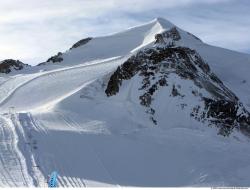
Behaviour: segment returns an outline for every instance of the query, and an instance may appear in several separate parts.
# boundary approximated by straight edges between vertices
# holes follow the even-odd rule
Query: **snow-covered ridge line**
[[[228,89],[218,77],[211,71],[210,67],[195,50],[189,49],[186,43],[182,43],[183,39],[182,32],[175,27],[170,29],[156,35],[155,38],[154,46],[144,49],[140,51],[129,59],[123,64],[119,66],[112,76],[111,76],[105,92],[108,96],[116,95],[125,80],[129,83],[133,81],[137,84],[139,80],[139,88],[134,90],[141,95],[137,95],[141,105],[146,107],[146,113],[150,114],[150,118],[155,125],[157,125],[157,120],[154,115],[157,114],[158,107],[152,107],[153,101],[160,101],[164,104],[167,98],[163,100],[154,97],[170,85],[173,87],[170,96],[174,97],[179,96],[182,100],[187,97],[185,102],[189,102],[192,97],[188,97],[191,94],[199,99],[195,100],[192,102],[196,106],[191,107],[190,115],[199,121],[204,122],[208,121],[209,126],[214,124],[221,129],[220,130],[219,134],[228,135],[237,127],[243,132],[248,133],[250,132],[250,114],[245,108],[234,93]],[[182,91],[181,87],[185,80],[192,81],[193,83],[188,91]],[[181,83],[177,84],[177,80],[173,85],[169,81],[170,76],[174,75],[182,81]],[[181,106],[183,111],[186,106],[191,106],[184,102]],[[201,102],[205,102],[202,106]]]
[[[10,90],[7,91],[7,94],[3,94],[1,95],[2,97],[0,100],[0,106],[4,104],[13,94],[17,90],[23,86],[33,81],[42,77],[45,77],[56,73],[69,71],[74,70],[78,70],[76,69],[87,67],[91,67],[100,64],[104,64],[110,61],[114,61],[122,58],[118,57],[115,57],[115,58],[106,59],[106,60],[93,61],[89,63],[85,63],[80,65],[72,66],[67,67],[50,71],[39,73],[32,74],[24,77],[29,77],[25,80],[24,81],[22,77],[21,80],[21,82],[19,83]],[[4,92],[4,88],[6,88],[3,86],[8,86],[9,84],[7,83],[11,83],[13,79],[9,79],[8,81],[5,81],[5,83],[0,85],[0,90],[2,92]],[[3,88],[2,91],[1,88],[2,88]],[[18,77],[17,79],[19,79]]]
[[[151,44],[154,40],[155,35],[171,28],[175,26],[173,24],[165,20],[159,18],[152,21],[142,25],[130,28],[124,31],[104,36],[92,38],[89,42],[81,46],[68,50],[60,55],[60,62],[54,64],[64,65],[77,64],[84,60],[84,62],[97,59],[104,59],[112,57],[123,56],[128,54],[133,53],[142,48]],[[53,63],[44,63],[47,65]]]

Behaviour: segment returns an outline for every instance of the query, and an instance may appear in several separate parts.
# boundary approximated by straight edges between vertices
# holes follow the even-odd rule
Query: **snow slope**
[[[199,46],[195,47],[200,54],[209,64],[214,73],[222,80],[224,84],[236,94],[244,104],[250,112],[250,74],[249,76],[250,70],[250,55],[229,50],[204,44]]]
[[[1,114],[0,119],[0,136],[1,134],[0,143],[0,152],[1,150],[0,159],[0,169],[1,173],[0,178],[0,186],[30,186],[34,183],[32,183],[32,178],[28,172],[24,157],[23,156],[19,150],[18,147],[19,140],[20,140],[18,136],[15,132],[15,127],[9,118],[3,117]]]
[[[29,74],[27,77],[25,76],[18,77],[6,82],[5,84],[1,86],[3,89],[1,94],[3,98],[2,97],[1,104],[1,110],[6,111],[9,107],[14,106],[17,111],[20,111],[34,109],[40,107],[45,107],[56,102],[72,93],[87,83],[96,78],[106,74],[112,70],[116,68],[119,63],[122,63],[123,58],[115,58],[117,59],[106,61],[100,61],[95,64],[79,66],[62,69],[35,74]],[[32,93],[29,92],[32,88]]]
[[[60,64],[67,65],[78,64],[84,62],[101,59],[106,59],[111,57],[115,57],[127,55],[127,54],[147,45],[154,41],[154,35],[163,31],[164,29],[157,19],[144,25],[132,28],[125,31],[108,36],[94,38],[84,45],[74,49],[66,51],[62,56],[63,60]],[[165,27],[169,28],[173,26],[173,24],[169,22],[165,23]]]
[[[206,127],[188,116],[188,112],[176,118],[181,109],[175,109],[178,99],[172,100],[166,97],[167,91],[162,91],[157,97],[159,102],[154,106],[159,108],[160,127],[156,127],[148,119],[143,107],[137,101],[137,82],[124,82],[123,87],[119,96],[107,97],[104,91],[111,74],[132,55],[145,48],[154,46],[155,35],[170,29],[175,25],[163,19],[159,18],[147,23],[112,35],[95,38],[82,46],[69,50],[62,54],[63,61],[59,63],[48,63],[6,75],[2,75],[0,79],[0,127],[1,131],[0,146],[1,153],[0,174],[0,186],[46,186],[46,178],[55,169],[59,174],[59,186],[67,187],[102,186],[250,186],[249,178],[250,162],[249,138],[236,131],[230,137],[224,137],[217,135],[217,129]],[[195,37],[177,27],[182,37],[178,45],[195,49],[210,66],[212,70],[240,99],[250,111],[249,87],[250,77],[250,55],[240,53],[207,45]],[[186,92],[192,84],[187,80],[184,85]],[[180,79],[172,77],[171,81],[175,82]]]

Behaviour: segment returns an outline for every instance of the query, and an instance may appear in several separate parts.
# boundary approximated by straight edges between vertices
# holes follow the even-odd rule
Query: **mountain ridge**
[[[190,86],[190,91],[195,96],[200,97],[203,102],[204,100],[204,105],[200,105],[198,101],[195,106],[191,107],[190,116],[202,122],[210,120],[210,125],[214,124],[216,126],[220,128],[220,134],[225,135],[230,134],[234,127],[245,126],[244,131],[249,131],[250,127],[250,114],[238,100],[238,97],[235,96],[211,70],[208,64],[204,62],[200,55],[194,50],[190,49],[183,44],[177,42],[182,40],[182,36],[174,25],[172,28],[161,33],[155,35],[155,39],[154,46],[140,51],[135,55],[130,58],[116,70],[110,78],[105,92],[109,97],[117,94],[122,86],[122,80],[133,80],[134,76],[137,75],[144,77],[141,88],[136,89],[132,89],[140,91],[145,89],[144,94],[138,97],[141,105],[147,108],[146,113],[151,114],[150,118],[155,125],[157,125],[157,120],[153,117],[157,111],[157,108],[152,108],[150,103],[156,99],[152,96],[163,87],[168,87],[168,75],[174,73],[183,79],[193,81],[195,86],[199,87],[198,89]],[[182,98],[186,96],[188,92],[180,93],[182,84],[172,83],[172,97],[179,96]],[[207,95],[204,96],[201,92],[201,88],[205,89]],[[181,105],[189,106],[186,103]],[[157,100],[163,102],[166,100]],[[156,79],[159,74],[157,81],[155,82]],[[201,111],[199,109],[203,107]],[[223,108],[225,105],[226,109]],[[241,108],[242,112],[239,111]]]
[[[249,168],[250,152],[249,148],[250,76],[250,56],[248,55],[208,45],[196,37],[161,18],[152,21],[112,35],[77,41],[69,50],[51,57],[47,63],[0,75],[0,88],[0,186],[34,186],[43,187],[45,181],[52,171],[58,171],[58,186],[63,187],[133,186],[140,187],[221,186],[249,186]]]

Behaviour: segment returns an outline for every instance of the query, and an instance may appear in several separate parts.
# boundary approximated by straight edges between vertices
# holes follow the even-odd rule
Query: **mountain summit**
[[[180,113],[182,116],[182,122],[187,123],[183,118],[193,117],[198,121],[204,123],[209,126],[213,125],[220,128],[220,134],[225,135],[230,134],[233,128],[236,127],[245,132],[246,131],[250,132],[250,114],[245,108],[234,93],[227,88],[219,78],[211,70],[209,65],[199,54],[195,49],[191,49],[186,41],[187,39],[187,34],[192,37],[188,39],[194,38],[193,41],[197,40],[200,42],[196,37],[182,31],[175,26],[162,19],[156,19],[155,22],[166,28],[171,27],[155,35],[154,45],[151,48],[150,46],[138,52],[121,65],[110,78],[106,91],[107,96],[112,96],[118,94],[123,83],[126,79],[127,83],[132,83],[130,91],[134,93],[133,98],[134,102],[138,102],[146,108],[146,113],[150,114],[150,118],[156,126],[159,122],[162,127],[169,121],[170,117],[163,117],[162,113],[166,114],[171,117],[171,122],[176,124],[175,117],[179,120]],[[167,110],[170,102],[172,103],[171,112]],[[122,91],[122,96],[125,94]]]
[[[124,31],[113,34],[108,36],[92,38],[90,37],[81,40],[72,46],[72,48],[61,55],[61,53],[47,60],[48,63],[56,63],[60,62],[62,64],[69,65],[76,64],[97,59],[106,59],[106,58],[122,56],[135,52],[140,49],[150,45],[154,42],[156,34],[159,34],[172,28],[177,28],[174,24],[162,18],[157,18],[149,22],[139,26],[133,27]],[[197,37],[178,28],[179,31],[182,36],[182,43],[186,43],[186,45],[197,45],[201,43],[201,42]]]
[[[250,154],[249,145],[250,123],[250,87],[250,55],[208,45],[197,37],[162,18],[157,18],[149,22],[111,35],[99,37],[87,37],[76,42],[66,51],[52,56],[45,62],[33,67],[26,67],[22,63],[11,60],[0,63],[5,69],[0,78],[0,186],[44,186],[44,181],[54,170],[58,175],[58,187],[122,186],[162,187],[171,186],[250,186],[249,177],[249,166]]]

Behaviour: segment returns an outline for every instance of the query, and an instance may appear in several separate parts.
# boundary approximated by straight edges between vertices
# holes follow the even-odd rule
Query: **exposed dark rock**
[[[183,110],[187,105],[186,103],[183,103],[181,104],[180,105]]]
[[[44,65],[51,62],[54,63],[59,63],[63,61],[63,57],[61,56],[64,55],[60,52],[58,52],[57,55],[55,55],[51,57],[45,62],[38,64],[38,66]],[[89,41],[93,39],[94,38],[89,37],[84,39],[83,39],[74,44],[70,49],[70,50],[84,45],[88,43]]]
[[[130,58],[120,66],[117,69],[110,78],[105,92],[108,97],[118,93],[123,80],[128,80],[137,75],[141,77],[141,85],[138,90],[143,93],[139,97],[141,105],[146,107],[146,113],[150,114],[150,119],[156,126],[158,121],[154,118],[157,110],[151,108],[155,93],[162,88],[170,88],[170,95],[174,97],[178,96],[182,97],[186,96],[181,94],[181,86],[173,83],[168,87],[168,78],[169,74],[175,74],[183,80],[191,80],[195,86],[206,91],[208,95],[205,96],[196,90],[190,89],[191,93],[197,98],[197,106],[194,106],[190,116],[203,123],[207,122],[210,125],[216,126],[220,128],[219,134],[224,135],[229,135],[234,128],[236,127],[245,132],[250,132],[250,114],[243,106],[233,92],[228,89],[223,83],[211,70],[209,66],[196,51],[185,47],[180,47],[170,46],[168,42],[174,42],[180,39],[179,33],[176,28],[172,28],[171,30],[155,36],[156,39],[154,47],[142,50]],[[184,109],[186,105],[181,103],[181,108]],[[202,108],[200,102],[205,103]]]
[[[167,70],[163,72],[159,83],[161,86],[165,84],[165,86],[167,81],[166,77],[168,72],[166,67],[166,61],[171,68],[180,76],[185,79],[194,80],[196,84],[202,86],[202,81],[200,78],[198,68],[204,73],[208,75],[208,79],[214,80],[215,76],[213,73],[210,73],[210,69],[208,65],[201,58],[195,51],[188,48],[179,47],[173,48],[167,48],[147,49],[130,58],[123,64],[117,69],[111,77],[105,92],[109,96],[114,95],[119,91],[119,87],[122,83],[122,80],[127,80],[131,78],[138,73],[141,76],[143,76],[143,85],[141,89],[143,89],[150,85],[150,77],[154,76],[156,72],[160,72],[160,70]],[[212,89],[214,85],[210,82],[209,85],[203,87]],[[164,60],[164,64],[162,63]]]
[[[224,121],[228,124],[232,124],[233,121],[237,118],[237,114],[238,106],[233,102],[225,100],[216,100],[205,98],[204,99],[205,105],[205,109],[207,109],[208,110],[207,115],[208,118],[213,117],[211,118],[216,118]]]
[[[76,48],[86,44],[91,40],[94,39],[92,37],[88,37],[88,38],[83,39],[74,44],[70,49]]]
[[[107,96],[111,96],[116,94],[119,90],[119,86],[122,84],[122,80],[123,78],[121,74],[121,70],[119,66],[118,67],[117,69],[110,78],[108,85],[108,87],[105,91],[105,94],[106,92]]]
[[[0,73],[4,73],[8,74],[9,73],[13,70],[20,70],[27,66],[30,66],[26,64],[25,64],[18,60],[8,59],[1,61],[0,64]]]
[[[155,117],[151,116],[150,115],[150,120],[155,124],[153,125],[157,125],[157,120],[153,118]]]
[[[146,49],[143,51],[139,52],[134,56],[133,56],[120,66],[117,69],[112,76],[111,76],[106,89],[105,92],[107,96],[111,96],[117,94],[121,85],[123,80],[128,80],[137,74],[142,77],[142,86],[137,90],[142,90],[145,92],[139,97],[141,105],[151,108],[150,107],[153,100],[154,93],[161,87],[168,86],[167,82],[168,74],[171,73],[175,73],[184,79],[193,80],[196,85],[202,88],[207,88],[211,89],[215,85],[211,84],[204,85],[200,77],[200,72],[208,75],[208,80],[213,80],[209,77],[211,73],[209,67],[201,58],[195,51],[187,48],[179,47],[168,47],[166,48],[158,48]],[[177,89],[174,85],[172,88],[172,95],[173,97],[177,96],[184,97]],[[155,81],[155,75],[158,74],[159,79]],[[150,112],[147,112],[152,115],[154,115]],[[213,94],[216,96],[216,93]]]
[[[161,78],[159,81],[159,85],[162,86],[167,86],[167,82],[166,78]]]
[[[140,101],[141,105],[148,107],[151,105],[152,97],[150,94],[151,93],[147,93],[143,94],[143,95],[139,97],[141,101],[141,103]]]
[[[178,96],[182,95],[180,94],[175,86],[176,85],[173,85],[172,90],[172,95],[173,97]]]
[[[58,52],[58,54],[49,58],[46,62],[53,62],[51,63],[62,62],[63,61],[62,54],[61,52]]]
[[[173,46],[174,45],[174,41],[177,41],[181,39],[181,37],[176,27],[174,27],[169,30],[159,34],[156,34],[155,37],[156,40],[155,43],[163,44],[167,44],[167,42],[169,46]],[[167,41],[170,39],[170,40],[168,43]]]
[[[220,128],[219,133],[220,134],[224,136],[228,136],[232,131],[235,127],[241,130],[246,131],[248,130],[250,133],[250,115],[248,111],[244,108],[242,104],[237,101],[232,101],[224,99],[221,99],[217,100],[209,98],[203,97],[205,109],[203,110],[197,110],[195,107],[190,115],[199,121],[209,121],[210,123],[215,125]]]

